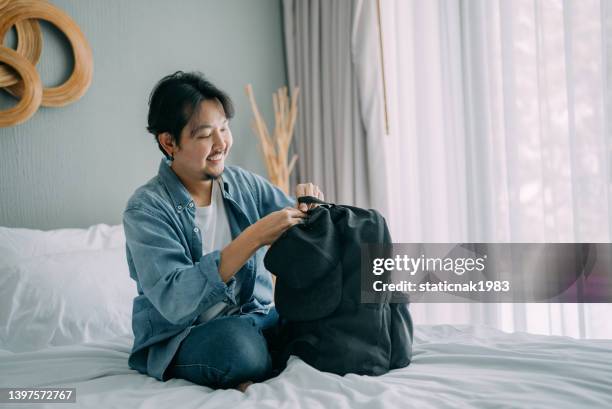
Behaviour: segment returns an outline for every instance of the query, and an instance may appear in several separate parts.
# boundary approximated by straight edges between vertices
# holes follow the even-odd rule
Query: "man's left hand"
[[[295,194],[297,198],[304,196],[312,196],[324,201],[324,195],[320,190],[318,186],[311,183],[305,183],[303,184],[298,184],[295,189]],[[314,207],[318,206],[318,204],[311,204],[301,203],[303,204],[296,203],[296,207],[301,211],[305,212]]]

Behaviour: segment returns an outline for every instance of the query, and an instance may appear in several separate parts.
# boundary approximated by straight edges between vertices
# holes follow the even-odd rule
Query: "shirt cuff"
[[[223,301],[228,304],[233,305],[237,305],[235,290],[236,286],[236,280],[234,275],[226,284],[225,293],[225,297]]]
[[[198,265],[199,269],[205,277],[210,286],[210,295],[204,298],[202,304],[206,304],[204,310],[220,301],[233,305],[237,305],[235,297],[236,279],[234,276],[226,283],[222,280],[219,272],[220,258],[220,250],[216,250],[202,256]]]

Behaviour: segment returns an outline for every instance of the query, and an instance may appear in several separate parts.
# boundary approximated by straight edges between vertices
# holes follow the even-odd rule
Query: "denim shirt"
[[[201,313],[221,301],[240,306],[240,313],[256,313],[267,314],[273,303],[273,292],[271,276],[262,263],[267,247],[260,248],[228,282],[224,283],[219,274],[220,250],[202,255],[202,236],[195,223],[195,204],[190,194],[166,161],[162,159],[157,176],[136,190],[129,200],[123,215],[123,223],[125,231],[127,260],[131,278],[136,281],[138,293],[133,302],[132,323],[134,343],[128,362],[130,367],[163,381],[169,379],[165,373],[181,342],[189,333]],[[285,194],[262,177],[235,166],[226,166],[221,178],[224,200],[233,239],[259,219],[272,212],[295,204],[295,199]],[[239,300],[234,293],[237,278],[241,284]]]

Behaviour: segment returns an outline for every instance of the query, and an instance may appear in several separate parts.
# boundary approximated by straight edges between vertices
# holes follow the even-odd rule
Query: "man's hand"
[[[295,189],[295,194],[296,198],[303,196],[312,196],[324,201],[324,197],[318,186],[311,183],[306,183],[304,184],[298,184]],[[296,207],[300,210],[304,212],[308,211],[311,208],[318,206],[318,204],[311,204],[301,203],[303,204],[296,203]]]
[[[273,212],[262,218],[252,225],[247,228],[252,236],[257,238],[260,246],[272,244],[282,233],[294,225],[302,222],[302,220],[309,216],[297,209],[289,207],[286,208]]]
[[[289,207],[271,213],[251,225],[240,234],[221,251],[221,258],[219,268],[219,272],[223,282],[227,283],[234,275],[259,248],[265,245],[270,245],[285,231],[292,226],[301,222],[308,215],[295,208]]]

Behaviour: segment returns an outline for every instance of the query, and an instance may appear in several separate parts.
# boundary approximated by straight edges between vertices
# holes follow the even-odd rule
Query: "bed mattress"
[[[378,377],[347,375],[343,377],[318,371],[292,355],[285,371],[277,377],[249,387],[245,394],[235,390],[213,390],[179,379],[161,382],[130,369],[127,360],[133,339],[129,334],[108,340],[71,346],[52,347],[33,352],[16,353],[0,350],[0,387],[76,387],[77,404],[12,404],[5,407],[62,408],[168,408],[179,409],[212,408],[368,408],[603,408],[612,409],[612,340],[578,340],[568,337],[535,335],[524,333],[508,333],[481,326],[438,325],[434,326],[416,326],[413,361],[410,366]]]

